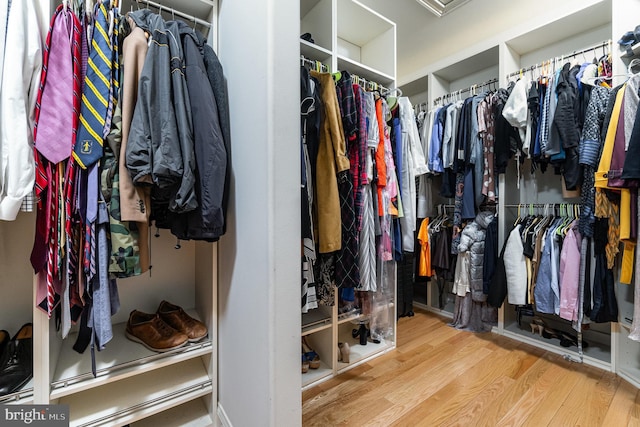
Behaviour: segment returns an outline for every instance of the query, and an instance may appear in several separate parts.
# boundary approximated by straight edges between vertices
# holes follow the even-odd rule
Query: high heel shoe
[[[370,331],[366,326],[364,323],[360,323],[359,329],[352,329],[352,336],[354,339],[359,337],[359,344],[362,345],[366,345],[367,343],[367,339],[370,335]]]
[[[348,363],[350,362],[350,348],[349,343],[346,342],[342,343],[338,343],[338,360],[339,362]]]
[[[310,369],[318,369],[320,366],[320,360],[319,355],[307,344],[306,337],[302,337],[302,353],[304,358],[308,361]]]
[[[542,326],[534,323],[530,323],[531,330],[532,334],[538,334],[541,336],[542,336],[543,328]]]
[[[306,358],[304,353],[303,355],[302,353],[301,371],[303,373],[307,373],[309,369],[309,363]]]
[[[538,317],[533,317],[532,321],[530,325],[532,330],[532,334],[537,332],[540,336],[544,336],[543,331],[548,328],[545,322],[542,318]]]

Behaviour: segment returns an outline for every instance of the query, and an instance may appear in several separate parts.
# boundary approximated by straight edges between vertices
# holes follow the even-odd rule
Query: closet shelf
[[[504,335],[508,336],[522,342],[528,343],[552,352],[563,355],[569,355],[577,359],[579,356],[577,348],[572,346],[567,348],[559,346],[559,340],[550,339],[546,339],[537,334],[530,333],[524,329],[518,326],[516,322],[504,325]],[[589,347],[583,349],[584,362],[591,365],[607,370],[611,370],[611,349],[609,345],[589,340],[588,336],[585,339],[583,333],[583,339],[589,342]]]
[[[320,46],[316,44],[300,39],[300,53],[309,59],[314,60],[318,60],[322,62],[327,62],[330,64],[331,51]]]
[[[378,83],[387,86],[391,85],[394,81],[394,78],[388,74],[382,72],[373,68],[351,59],[343,55],[337,55],[338,63],[338,70],[345,70],[364,78]]]
[[[207,427],[214,424],[202,399],[195,399],[191,401],[158,414],[146,418],[131,424],[132,427],[155,427],[159,426],[166,427]]]
[[[349,313],[345,313],[338,315],[338,324],[343,324],[349,322],[353,322],[355,323],[361,320],[367,320],[365,323],[368,323],[368,318],[371,316],[369,315],[362,315],[359,311],[354,314]],[[394,302],[389,302],[385,305],[382,305],[376,309],[376,312],[386,310],[391,310],[394,306]]]
[[[324,378],[331,376],[333,372],[331,368],[328,364],[321,360],[320,368],[316,369],[309,369],[308,372],[302,374],[302,385],[303,387],[316,382]]]
[[[212,392],[213,386],[206,369],[201,360],[193,359],[174,365],[160,371],[156,370],[69,396],[60,399],[58,403],[68,405],[71,409],[70,418],[70,426],[75,427],[117,425],[124,425],[139,420],[182,404]]]
[[[311,310],[307,313],[302,314],[302,335],[308,335],[331,327],[331,312],[327,310],[320,306],[319,308]]]
[[[621,55],[622,58],[632,58],[637,57],[640,53],[640,43],[636,43],[630,47],[631,52],[628,51],[622,54]]]
[[[189,343],[185,346],[168,352],[162,353],[153,352],[142,345],[126,338],[125,333],[126,323],[120,323],[113,326],[114,339],[108,343],[105,350],[96,353],[96,364],[97,378],[91,372],[91,358],[88,350],[80,356],[72,347],[76,339],[76,334],[72,334],[63,342],[56,369],[51,382],[51,400],[104,384],[119,380],[148,371],[161,368],[187,360],[212,353],[212,343],[209,338],[197,343]],[[190,316],[198,318],[194,311],[188,310]]]
[[[34,382],[32,378],[22,389],[16,392],[2,396],[0,396],[0,404],[16,404],[20,405],[33,403],[33,384]]]
[[[347,342],[350,347],[350,359],[349,363],[338,362],[338,373],[343,372],[355,366],[368,360],[374,356],[388,351],[394,348],[393,343],[383,340],[377,344],[369,340],[366,345],[359,345],[359,339],[354,339],[351,334],[351,328],[341,327],[339,330],[338,342]]]

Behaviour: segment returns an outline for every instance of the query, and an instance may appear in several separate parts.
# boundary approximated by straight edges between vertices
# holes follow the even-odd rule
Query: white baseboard
[[[217,411],[217,415],[219,420],[222,427],[233,427],[233,426],[230,420],[220,402],[218,402]]]

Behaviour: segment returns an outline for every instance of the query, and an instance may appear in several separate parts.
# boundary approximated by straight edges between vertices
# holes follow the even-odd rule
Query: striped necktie
[[[92,43],[85,80],[81,106],[80,125],[73,154],[74,160],[84,169],[100,160],[103,154],[103,135],[109,102],[112,77],[112,48],[108,34],[107,11],[104,4],[100,4],[97,15],[93,32]]]

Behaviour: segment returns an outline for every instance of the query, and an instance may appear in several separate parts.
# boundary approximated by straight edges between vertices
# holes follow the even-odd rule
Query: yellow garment
[[[624,87],[617,92],[613,110],[607,131],[602,153],[600,161],[596,172],[595,173],[595,179],[594,188],[608,188],[608,173],[610,168],[614,145],[617,127],[620,116],[624,94]]]
[[[321,95],[323,106],[323,118],[320,131],[320,138],[317,156],[316,180],[313,186],[316,192],[317,226],[317,233],[320,253],[330,253],[341,249],[341,216],[337,177],[338,173],[350,169],[350,163],[346,153],[346,145],[339,106],[334,82],[330,74],[311,71],[311,75],[320,81]]]
[[[636,243],[630,241],[624,242],[624,250],[621,264],[621,268],[620,283],[625,284],[631,284],[633,273],[635,256],[635,251]]]
[[[620,194],[621,195],[620,202],[620,240],[629,240],[631,236],[631,196],[630,189],[622,188]]]

